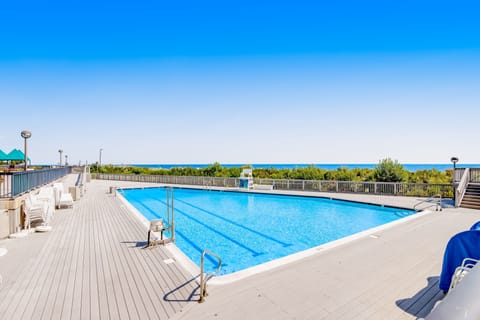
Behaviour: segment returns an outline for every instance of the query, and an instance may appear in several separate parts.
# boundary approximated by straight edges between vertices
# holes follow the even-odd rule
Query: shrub
[[[381,160],[374,170],[374,175],[375,181],[382,182],[400,182],[404,181],[408,173],[398,161],[394,161],[389,158]]]

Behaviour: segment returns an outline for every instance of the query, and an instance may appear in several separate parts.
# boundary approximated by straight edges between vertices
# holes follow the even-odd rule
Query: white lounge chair
[[[453,274],[449,292],[464,278],[466,274],[471,271],[471,270],[479,261],[480,260],[469,258],[465,258],[462,263],[462,265],[456,268],[454,274]]]
[[[55,201],[54,188],[52,187],[44,187],[40,188],[39,193],[35,196],[34,196],[37,201],[42,201],[47,203],[48,205],[48,213],[50,218],[54,216],[55,210]]]
[[[480,319],[480,303],[478,303],[478,289],[480,286],[480,264],[478,263],[473,266],[467,274],[465,274],[463,280],[457,283],[454,289],[450,291],[445,297],[431,312],[425,319],[428,320],[449,320],[453,319],[472,320],[476,320]]]
[[[71,194],[64,191],[62,183],[55,183],[53,187],[54,187],[55,200],[55,204],[57,208],[60,208],[65,206],[69,207],[73,207],[73,202],[74,204],[73,198]]]
[[[37,223],[41,226],[48,226],[49,219],[48,210],[48,204],[44,202],[40,202],[32,203],[31,196],[27,196],[24,201],[24,210],[26,218],[25,221],[25,228],[30,230],[33,223]],[[42,231],[48,231],[47,229]]]

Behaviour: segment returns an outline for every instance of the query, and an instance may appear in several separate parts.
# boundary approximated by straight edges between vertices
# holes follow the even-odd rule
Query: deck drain
[[[176,262],[172,259],[171,258],[163,260],[164,263],[166,264],[170,264]]]

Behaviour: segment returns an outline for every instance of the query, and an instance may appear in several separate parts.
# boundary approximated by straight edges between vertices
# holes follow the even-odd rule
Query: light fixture
[[[24,139],[24,171],[27,171],[28,167],[27,162],[28,157],[27,154],[27,138],[28,140],[31,136],[32,134],[30,131],[26,130],[25,130],[21,132],[22,139],[23,137]]]

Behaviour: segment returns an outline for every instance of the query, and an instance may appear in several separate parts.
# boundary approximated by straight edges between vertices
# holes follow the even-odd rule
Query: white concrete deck
[[[163,260],[174,257],[162,246],[151,249],[141,249],[146,240],[146,229],[123,205],[118,198],[107,193],[109,186],[145,186],[149,184],[107,181],[93,181],[87,185],[87,194],[70,209],[58,209],[52,223],[54,231],[43,234],[35,233],[24,239],[0,239],[0,246],[9,249],[8,253],[0,258],[0,273],[3,277],[3,284],[0,290],[0,316],[6,319],[257,319],[414,319],[427,314],[435,301],[442,297],[437,288],[443,251],[448,240],[453,234],[466,229],[480,218],[480,211],[464,209],[447,209],[429,214],[360,239],[254,276],[226,285],[208,287],[210,294],[204,304],[196,304],[196,282],[177,261],[168,265]],[[378,203],[388,205],[412,207],[419,199],[354,195],[322,194],[328,196]],[[65,184],[73,183],[75,177],[69,176]]]

